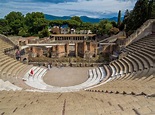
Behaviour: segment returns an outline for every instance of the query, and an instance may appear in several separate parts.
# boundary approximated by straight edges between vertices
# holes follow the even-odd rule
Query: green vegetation
[[[0,33],[7,35],[12,35],[29,36],[34,35],[38,36],[38,34],[43,34],[40,36],[44,37],[45,36],[49,36],[47,27],[48,25],[48,21],[44,18],[44,14],[39,12],[35,12],[26,14],[26,15],[25,17],[22,13],[18,12],[11,12],[7,15],[6,15],[4,19],[0,19]]]
[[[118,15],[118,19],[117,26],[119,27],[121,23],[121,10],[120,9]]]
[[[134,9],[132,11],[126,10],[123,23],[122,23],[121,27],[123,26],[127,27],[126,28],[127,35],[130,35],[131,34],[145,22],[146,20],[155,18],[155,1],[153,0],[138,0],[135,5]]]
[[[117,24],[115,22],[111,22],[106,20],[103,20],[98,23],[94,24],[86,22],[82,22],[82,21],[79,16],[75,16],[68,20],[46,20],[43,13],[39,12],[36,12],[28,13],[24,16],[21,12],[15,12],[13,11],[6,15],[4,19],[0,19],[0,33],[6,35],[17,35],[25,37],[32,36],[46,37],[50,35],[49,30],[48,32],[48,27],[58,26],[61,27],[65,25],[66,25],[71,29],[73,28],[79,30],[92,30],[93,34],[101,35],[108,34],[114,34],[118,32],[114,31],[113,31]]]
[[[66,25],[71,29],[73,28],[79,30],[91,30],[93,34],[97,34],[97,36],[102,36],[106,34],[111,35],[116,34],[121,30],[126,29],[127,35],[131,34],[138,28],[147,20],[150,19],[155,18],[155,1],[153,0],[137,0],[137,1],[133,10],[132,11],[126,10],[123,22],[121,22],[121,12],[119,9],[118,17],[118,21],[117,23],[113,21],[111,22],[107,20],[102,20],[98,23],[93,24],[95,23],[82,22],[82,21],[79,16],[75,16],[68,20],[46,20],[43,13],[39,12],[36,12],[28,13],[24,16],[21,12],[11,12],[4,17],[4,19],[0,19],[0,33],[6,35],[10,35],[29,36],[34,36],[45,37],[50,35],[49,30],[48,32],[48,27],[58,26],[61,27],[65,25]]]

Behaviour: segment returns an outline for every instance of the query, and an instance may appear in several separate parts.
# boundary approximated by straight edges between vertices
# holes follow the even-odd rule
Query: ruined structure
[[[53,34],[49,37],[54,41],[63,41],[61,40],[66,41],[80,41],[83,40],[81,41],[86,40],[95,40],[95,36],[97,35],[93,34]]]
[[[61,44],[55,44],[52,46],[51,44],[51,47],[41,46],[32,46],[29,48],[30,54],[33,57],[37,57],[41,56],[46,53],[47,54],[46,56],[51,58],[54,57],[69,57],[67,56],[76,57],[78,56],[84,58],[90,57],[89,58],[95,57],[97,54],[97,43],[95,42],[88,42],[84,41],[82,42],[78,42],[71,44],[67,43]],[[28,53],[28,50],[27,51]]]

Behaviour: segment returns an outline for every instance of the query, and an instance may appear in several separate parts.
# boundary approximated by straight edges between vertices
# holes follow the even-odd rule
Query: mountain
[[[108,18],[104,18],[100,19],[101,18],[92,18],[85,16],[80,16],[80,19],[84,22],[97,23],[101,20],[102,20],[116,21],[117,23],[117,17]],[[45,14],[44,15],[47,20],[67,20],[71,18],[71,16],[65,16],[59,17],[61,16],[56,16]],[[122,19],[123,21],[123,18]]]

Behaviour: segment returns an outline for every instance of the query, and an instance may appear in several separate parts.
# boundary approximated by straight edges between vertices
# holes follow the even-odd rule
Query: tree
[[[8,23],[14,22],[16,20],[20,20],[21,22],[24,18],[24,15],[20,12],[13,12],[15,11],[11,12],[7,15],[5,17],[6,20],[8,20]]]
[[[132,13],[133,13],[133,17],[135,25],[133,25],[134,27],[133,26],[134,30],[141,26],[147,19],[148,13],[148,0],[138,0],[137,3],[136,3]]]
[[[44,18],[44,14],[40,12],[33,12],[31,13],[27,13],[25,17],[25,22],[24,22],[28,29],[28,31],[30,34],[31,35],[37,35],[39,31],[41,31],[47,27],[48,25],[48,21]]]
[[[39,38],[48,37],[49,37],[50,34],[49,33],[48,29],[43,29],[42,31],[38,32],[39,36]]]
[[[51,21],[50,21],[49,25],[53,27],[54,26],[58,26],[59,28],[59,33],[61,33],[61,27],[66,24],[66,22],[62,20],[53,20]]]
[[[71,30],[73,27],[75,29],[80,26],[80,23],[78,21],[74,20],[67,20],[67,24]]]
[[[79,19],[81,18],[77,16],[73,16],[72,18],[71,16],[71,20],[74,20],[80,23],[81,25],[83,23],[81,19]]]
[[[155,17],[155,1],[154,0],[150,0],[148,6],[148,19],[152,19],[150,18],[154,19]]]
[[[128,9],[126,12],[124,18],[123,24],[126,25],[126,29],[127,35],[129,35],[135,31],[133,30],[136,30],[138,28],[148,19],[149,15],[148,11],[150,10],[149,5],[149,1],[147,0],[137,0],[137,1],[132,11],[129,12]]]
[[[112,27],[111,21],[110,23],[108,20],[103,20],[99,22],[98,28],[98,32],[100,35],[109,34],[109,31]]]
[[[92,33],[99,35],[98,27],[98,23],[95,23],[94,25],[93,23],[91,29]]]
[[[119,27],[121,23],[121,11],[120,9],[118,15],[117,26]]]
[[[88,22],[83,22],[80,26],[79,28],[78,26],[79,30],[90,30],[92,28],[92,24]]]
[[[19,31],[18,35],[23,37],[27,37],[31,35],[29,34],[27,26],[23,26],[25,27],[21,27],[19,30]]]
[[[113,27],[117,27],[117,23],[114,21],[111,22],[111,23]]]
[[[5,18],[8,22],[8,24],[11,29],[10,34],[12,34],[17,35],[19,31],[19,28],[23,26],[24,15],[20,12],[10,12],[9,14],[5,16]]]
[[[5,19],[0,19],[0,33],[3,34],[8,35],[6,34],[10,33],[11,29],[9,25],[8,27],[8,21]]]

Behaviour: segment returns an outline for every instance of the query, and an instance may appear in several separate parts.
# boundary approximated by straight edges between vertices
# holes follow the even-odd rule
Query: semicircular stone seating
[[[152,75],[154,71],[154,61],[153,55],[154,57],[154,51],[153,49],[148,51],[148,46],[150,49],[150,44],[148,43],[144,45],[146,46],[141,48],[143,49],[139,49],[138,46],[141,45],[147,41],[147,42],[151,42],[153,41],[151,40],[155,38],[148,39],[149,37],[150,36],[147,37],[142,39],[130,45],[126,48],[128,55],[120,59],[115,60],[113,61],[108,65],[104,65],[103,67],[95,68],[91,70],[88,71],[88,80],[81,84],[73,86],[67,87],[61,87],[51,86],[45,83],[42,79],[43,74],[47,73],[45,72],[47,71],[42,68],[37,67],[33,67],[36,73],[33,78],[28,79],[28,72],[25,76],[24,79],[26,80],[26,84],[37,89],[54,92],[63,92],[78,91],[82,89],[89,90],[89,89],[94,90],[108,89],[113,91],[117,91],[124,92],[122,91],[130,92],[134,91],[138,93],[140,92],[144,92],[150,94],[154,93],[154,89],[150,91],[149,87],[150,88],[152,84],[149,80],[155,78]],[[123,86],[127,86],[126,88],[122,88]],[[152,47],[153,46],[155,44],[151,43]],[[135,50],[135,47],[137,47],[137,50]],[[145,85],[143,84],[141,83],[145,83]]]
[[[47,84],[43,81],[43,77],[46,73],[47,69],[42,67],[31,66],[29,65],[23,64],[18,61],[14,60],[16,59],[11,58],[3,53],[4,50],[10,47],[14,47],[13,46],[0,39],[0,43],[4,45],[1,46],[0,57],[0,78],[4,81],[5,81],[9,80],[11,83],[16,84],[27,89],[28,90],[40,90],[52,92],[63,92],[78,91],[85,88],[95,85],[99,83],[104,79],[104,71],[102,67],[92,69],[88,71],[88,79],[84,82],[78,85],[66,87],[60,87],[52,86]],[[35,74],[34,75],[33,77],[29,77],[29,73],[31,69],[33,69]],[[22,80],[25,80],[25,84],[22,83]],[[21,75],[22,76],[24,77],[22,79]],[[26,75],[23,76],[23,73],[24,74]],[[19,82],[20,80],[20,84]]]
[[[0,77],[4,82],[8,80],[12,83],[25,88],[28,91],[36,91],[57,92],[69,92],[78,91],[83,89],[88,90],[88,89],[95,90],[103,89],[115,91],[124,91],[129,92],[133,91],[138,92],[143,91],[150,94],[154,92],[154,90],[150,91],[152,83],[150,83],[154,77],[152,77],[152,75],[154,71],[155,64],[154,63],[154,51],[155,45],[154,41],[154,36],[148,36],[144,38],[137,41],[126,47],[127,56],[124,57],[113,61],[109,64],[102,67],[95,68],[88,71],[88,79],[84,82],[80,84],[74,86],[62,87],[53,86],[46,84],[43,80],[43,76],[46,74],[47,70],[46,68],[23,64],[4,54],[3,52],[5,48],[14,47],[0,39],[0,41],[3,45],[1,46],[0,57],[0,65],[1,63],[0,70]],[[33,69],[35,74],[33,76],[29,76],[29,72]],[[22,83],[24,82],[19,83],[20,80],[24,80],[25,84]],[[124,88],[120,88],[125,85],[128,86]],[[22,76],[21,78],[21,74],[22,72]],[[141,83],[145,83],[145,85],[143,84]],[[24,77],[23,75],[24,72]],[[138,90],[135,89],[137,88]]]
[[[104,70],[102,70],[102,67],[91,69],[88,71],[88,76],[89,76],[87,80],[84,82],[78,85],[65,87],[52,86],[47,84],[43,81],[43,77],[46,73],[47,69],[46,68],[38,67],[32,67],[25,75],[23,79],[23,81],[24,79],[26,84],[39,90],[43,90],[49,92],[65,92],[78,91],[82,89],[86,88],[90,86],[96,85],[97,84],[101,82],[99,81],[102,81],[104,77]],[[35,74],[33,76],[29,76],[29,74],[31,70],[35,70],[34,71]]]
[[[155,69],[155,35],[150,35],[148,36],[143,38],[137,41],[126,47],[127,56],[124,57],[116,60],[112,61],[109,66],[111,71],[111,76],[105,81],[99,85],[91,87],[86,89],[88,91],[102,91],[117,92],[121,93],[125,92],[130,94],[132,92],[136,92],[134,93],[139,94],[143,92],[145,94],[155,94],[155,90],[154,86],[155,76],[154,77]]]
[[[19,63],[15,60],[4,54],[3,51],[6,48],[12,47],[13,46],[5,42],[0,39],[0,56],[0,108],[1,106],[0,113],[2,115],[8,114],[9,115],[19,115],[32,114],[37,115],[44,114],[65,115],[80,115],[84,114],[91,115],[97,115],[101,114],[110,115],[154,115],[155,111],[155,102],[154,98],[152,94],[155,94],[155,70],[154,57],[155,35],[151,35],[144,38],[128,46],[130,50],[126,50],[128,55],[120,59],[115,60],[109,64],[105,65],[102,67],[95,68],[88,71],[88,79],[83,83],[75,86],[67,87],[56,87],[48,85],[43,81],[43,77],[46,72],[46,68],[40,67]],[[34,77],[28,77],[28,73],[32,69],[34,69],[35,73]],[[84,88],[86,91],[75,92]],[[138,46],[136,51],[131,47]],[[146,46],[138,49],[142,44]],[[58,92],[56,93],[45,93],[47,92]],[[25,79],[27,81],[22,81]],[[5,91],[1,91],[2,90],[7,90]],[[146,44],[144,43],[149,42]],[[67,92],[69,93],[62,93]]]

